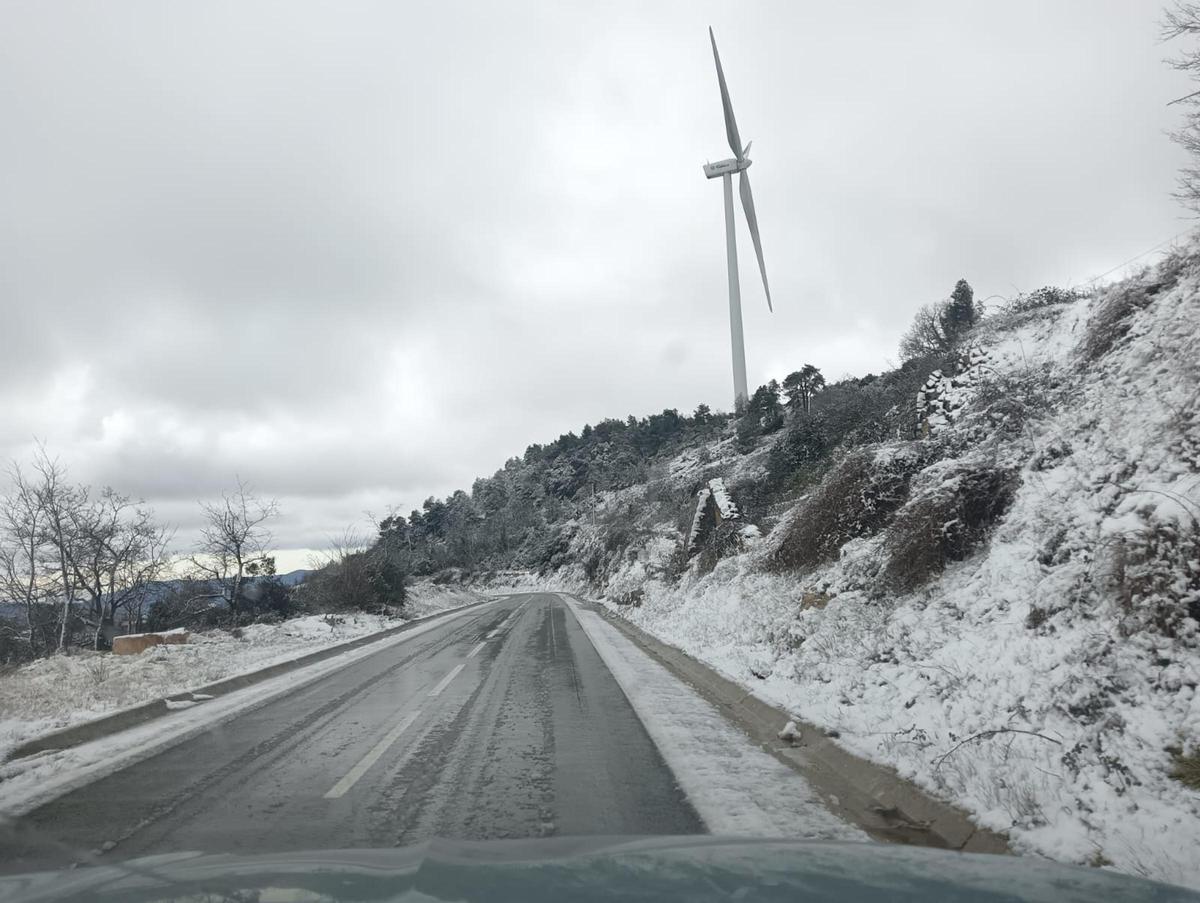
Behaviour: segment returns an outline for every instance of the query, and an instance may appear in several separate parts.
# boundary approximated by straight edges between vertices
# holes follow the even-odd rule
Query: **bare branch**
[[[1029,735],[1062,746],[1061,741],[1055,739],[1033,731],[1014,728],[1000,728],[982,731],[963,740],[948,751],[937,758],[934,763],[935,773],[947,759],[960,748],[972,742],[984,739],[989,739],[1000,734],[1008,733]]]

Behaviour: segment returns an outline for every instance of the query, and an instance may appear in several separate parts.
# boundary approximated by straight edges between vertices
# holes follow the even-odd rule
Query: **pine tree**
[[[792,373],[785,377],[782,387],[788,395],[788,406],[794,411],[802,411],[806,413],[810,410],[812,398],[825,387],[826,382],[819,369],[810,364],[805,364],[800,370]]]
[[[976,323],[977,313],[973,299],[974,291],[965,279],[959,279],[941,315],[941,320],[944,333],[952,343],[968,331]]]

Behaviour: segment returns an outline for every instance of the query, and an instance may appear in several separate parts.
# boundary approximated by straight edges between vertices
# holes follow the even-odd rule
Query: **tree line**
[[[0,661],[22,660],[80,647],[107,649],[117,634],[204,620],[236,625],[259,615],[264,599],[279,604],[279,587],[271,586],[274,564],[267,522],[278,514],[276,502],[260,500],[243,482],[216,503],[201,504],[203,526],[194,547],[181,554],[171,549],[175,531],[157,520],[151,508],[110,487],[94,487],[69,481],[65,466],[40,447],[28,464],[13,462],[8,469],[8,489],[0,503]]]
[[[922,308],[900,346],[904,364],[895,371],[832,383],[811,363],[759,388],[732,414],[717,413],[702,404],[689,416],[672,409],[645,418],[607,419],[544,444],[533,444],[490,477],[476,479],[469,492],[462,489],[443,499],[431,497],[407,515],[394,511],[381,521],[374,548],[409,574],[434,574],[454,567],[469,571],[556,566],[565,552],[564,522],[586,517],[594,492],[618,491],[645,481],[653,465],[689,447],[705,444],[724,434],[732,424],[737,450],[746,454],[771,437],[767,480],[753,491],[772,493],[789,486],[827,459],[839,444],[849,441],[878,441],[912,429],[914,401],[918,387],[972,328],[979,316],[969,284],[961,279],[948,298]]]

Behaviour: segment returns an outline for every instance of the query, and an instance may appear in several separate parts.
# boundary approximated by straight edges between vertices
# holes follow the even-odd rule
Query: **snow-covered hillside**
[[[1200,792],[1172,776],[1200,745],[1200,303],[1200,249],[1193,245],[1137,276],[1083,298],[1060,294],[1027,298],[979,326],[963,378],[945,385],[924,437],[849,449],[807,494],[762,518],[765,538],[723,552],[706,565],[679,560],[688,512],[672,523],[628,520],[629,545],[606,557],[603,534],[582,521],[573,541],[574,565],[558,572],[563,581],[603,592],[633,622],[684,649],[827,731],[849,749],[885,763],[1012,837],[1018,849],[1200,887]],[[727,439],[677,457],[664,477],[682,484],[717,474],[734,487],[762,467],[762,453],[735,457]],[[641,485],[605,496],[600,513],[638,508],[649,490]]]

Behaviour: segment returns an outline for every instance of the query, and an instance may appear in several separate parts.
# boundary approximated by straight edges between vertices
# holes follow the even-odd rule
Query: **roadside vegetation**
[[[119,634],[173,630],[238,630],[252,624],[272,624],[306,614],[360,612],[396,617],[406,614],[407,578],[395,554],[387,546],[336,541],[310,572],[277,575],[270,527],[279,510],[274,500],[260,498],[243,482],[214,502],[200,504],[203,526],[192,549],[172,549],[173,534],[145,505],[108,487],[99,488],[70,482],[65,466],[40,447],[29,464],[10,464],[7,494],[0,498],[0,667],[82,649],[106,651]]]

